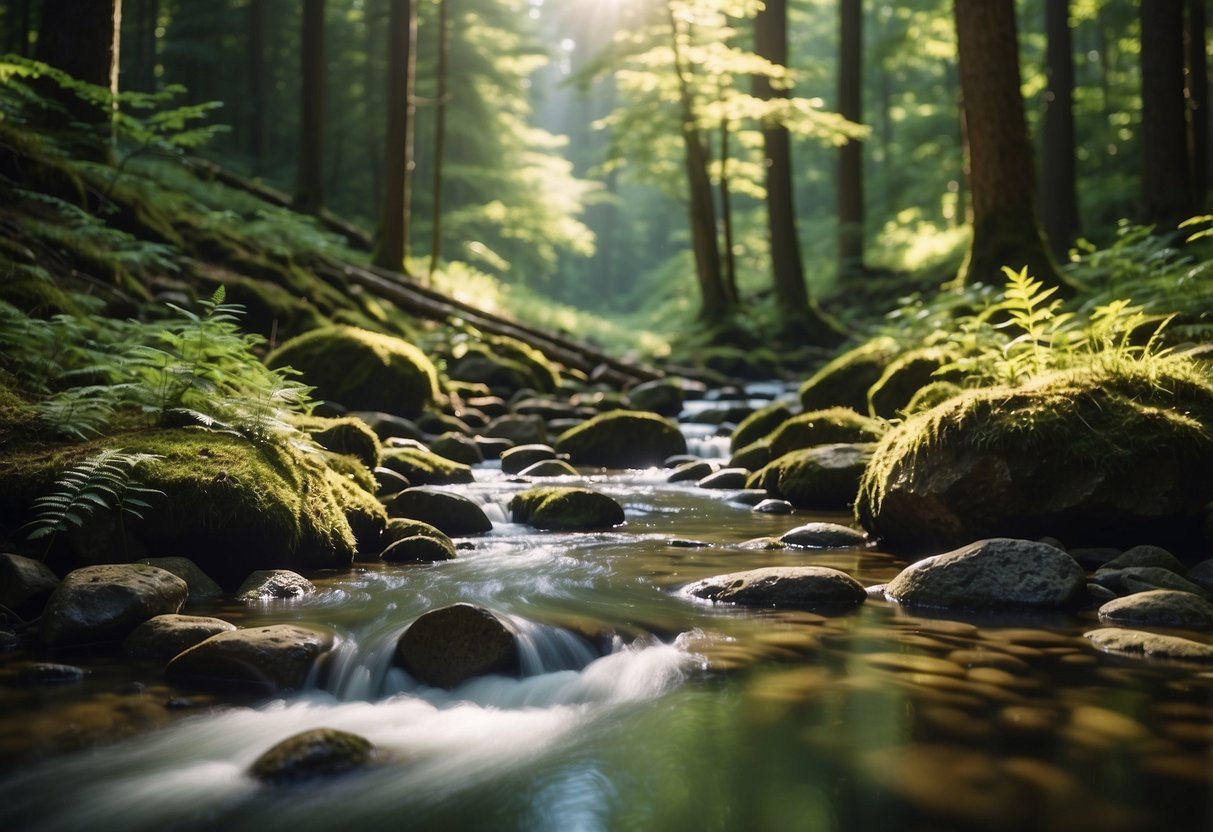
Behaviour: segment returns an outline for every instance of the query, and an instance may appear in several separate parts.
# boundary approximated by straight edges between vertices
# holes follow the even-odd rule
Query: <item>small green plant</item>
[[[142,511],[151,507],[146,498],[164,493],[139,483],[133,476],[138,465],[159,457],[152,454],[127,452],[122,449],[104,449],[67,469],[57,480],[51,492],[36,499],[33,505],[34,519],[25,527],[27,540],[33,541],[48,538],[48,549],[56,535],[84,525],[87,520],[99,512],[115,512],[120,518],[124,516],[142,518]]]

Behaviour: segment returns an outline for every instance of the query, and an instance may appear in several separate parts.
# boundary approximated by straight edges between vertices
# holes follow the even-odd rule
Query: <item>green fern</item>
[[[121,449],[104,449],[68,469],[60,476],[51,492],[36,499],[33,505],[34,519],[26,527],[26,538],[31,541],[54,536],[70,529],[82,527],[89,518],[102,511],[140,518],[143,510],[151,507],[146,498],[164,493],[143,485],[133,478],[134,470],[141,464],[160,457],[152,454],[126,452]]]

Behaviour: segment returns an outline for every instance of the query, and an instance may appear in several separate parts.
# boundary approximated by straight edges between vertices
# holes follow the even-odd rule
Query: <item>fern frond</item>
[[[27,540],[35,540],[67,531],[69,527],[82,527],[97,511],[111,511],[140,516],[138,509],[150,507],[142,497],[163,493],[138,483],[132,479],[135,469],[141,464],[160,457],[152,454],[128,452],[122,449],[104,449],[64,471],[57,480],[53,491],[36,499],[33,504],[34,520],[25,526]]]

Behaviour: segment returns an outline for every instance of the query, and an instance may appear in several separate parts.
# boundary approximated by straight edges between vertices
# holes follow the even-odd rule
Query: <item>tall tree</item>
[[[1207,21],[1205,5],[1206,0],[1187,0],[1187,13],[1185,31],[1186,70],[1185,75],[1188,110],[1188,140],[1194,210],[1203,210],[1205,205],[1209,178],[1209,94],[1206,29]]]
[[[295,193],[293,202],[296,208],[307,213],[318,214],[324,206],[324,142],[327,89],[327,71],[325,49],[325,0],[304,0],[302,14],[300,125],[299,149]]]
[[[1040,211],[1042,224],[1051,250],[1059,259],[1065,256],[1079,229],[1075,163],[1075,139],[1073,105],[1074,73],[1072,40],[1069,16],[1070,0],[1051,0],[1044,4],[1047,45],[1045,63],[1047,80],[1043,126],[1043,145],[1040,184]]]
[[[93,0],[84,4],[67,0],[44,0],[37,44],[36,58],[67,73],[84,82],[107,89],[116,97],[118,88],[121,18],[121,0]],[[60,98],[71,120],[93,126],[100,141],[80,150],[94,158],[109,159],[112,154],[112,113],[68,90],[52,89],[48,87],[47,92]]]
[[[1190,187],[1184,91],[1183,0],[1149,0],[1140,4],[1141,41],[1141,217],[1144,222],[1155,224],[1162,230],[1170,230],[1193,213],[1193,201]]]
[[[954,8],[958,42],[959,64],[969,147],[969,174],[973,216],[973,239],[957,280],[999,281],[1002,266],[1025,267],[1048,286],[1062,284],[1057,268],[1045,245],[1038,223],[1032,159],[1021,93],[1017,31],[1013,0],[955,0]]]
[[[269,155],[270,141],[270,79],[266,63],[266,0],[249,0],[246,10],[246,53],[250,107],[249,120],[248,150],[254,175],[263,175]]]
[[[709,175],[707,150],[698,123],[689,75],[689,68],[684,61],[681,44],[682,34],[671,0],[666,0],[674,65],[678,85],[681,110],[681,132],[685,151],[684,158],[689,194],[688,207],[692,238],[692,246],[702,301],[701,316],[706,322],[713,323],[723,320],[729,311],[730,304],[723,280],[716,228],[716,220]]]
[[[864,245],[864,201],[862,144],[860,138],[850,138],[838,149],[837,178],[837,241],[839,273],[843,275],[860,273],[863,269]],[[858,123],[862,122],[862,0],[840,0],[840,21],[838,91],[838,112],[849,121]]]
[[[381,212],[378,242],[374,259],[377,266],[399,271],[405,268],[404,261],[408,253],[413,147],[415,49],[417,26],[416,6],[412,0],[391,0],[388,31],[387,126],[385,152],[385,192]]]
[[[127,31],[129,48],[123,50],[122,59],[124,64],[122,71],[124,88],[153,93],[157,89],[158,36],[160,0],[127,0],[124,18],[128,23]]]
[[[450,33],[448,0],[438,0],[438,53],[436,71],[436,88],[432,183],[432,219],[430,259],[428,273],[432,280],[441,256],[443,195],[443,170],[445,158],[446,122],[449,94],[449,83]]]

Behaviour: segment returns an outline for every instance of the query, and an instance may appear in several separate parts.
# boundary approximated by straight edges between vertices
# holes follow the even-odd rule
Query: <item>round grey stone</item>
[[[431,686],[450,689],[474,677],[492,674],[515,675],[520,672],[521,661],[517,641],[512,631],[501,618],[483,607],[460,603],[426,613],[413,622],[397,642],[395,662],[416,679]]]
[[[863,533],[841,524],[825,522],[813,522],[791,529],[779,538],[785,545],[802,548],[844,548],[863,547],[867,545],[867,538]]]
[[[179,612],[186,599],[188,591],[185,581],[165,570],[144,564],[119,564],[83,567],[68,574],[50,598],[42,617],[42,634],[44,642],[51,647],[120,641],[142,622],[156,615]]]
[[[300,625],[280,624],[219,633],[180,653],[170,661],[164,672],[170,680],[221,687],[252,687],[272,692],[281,689],[301,689],[307,681],[316,662],[334,646],[335,640],[333,634]]]
[[[832,608],[845,609],[859,606],[867,597],[862,584],[841,571],[824,567],[799,566],[795,567],[770,567],[720,575],[698,581],[687,586],[684,591],[688,595],[711,601],[749,606],[799,608]]]
[[[124,641],[123,651],[130,658],[167,662],[176,655],[218,633],[237,630],[235,625],[217,618],[174,614],[166,614],[151,618],[139,625]]]
[[[310,581],[294,571],[281,569],[277,570],[261,570],[251,573],[242,583],[236,593],[239,600],[249,601],[298,598],[315,593],[315,587]]]
[[[1099,608],[1098,614],[1101,621],[1117,624],[1186,627],[1203,629],[1213,627],[1213,603],[1195,594],[1174,590],[1158,589],[1133,594],[1110,601]]]
[[[186,582],[188,589],[188,600],[194,600],[215,597],[222,594],[222,588],[201,569],[193,560],[183,557],[160,557],[158,558],[146,558],[139,561],[165,570],[177,576]]]
[[[1105,628],[1087,632],[1083,635],[1099,650],[1111,653],[1141,656],[1154,659],[1165,659],[1207,663],[1213,663],[1213,646],[1184,638],[1122,628]]]
[[[374,759],[374,746],[361,736],[329,728],[317,728],[290,737],[267,750],[250,766],[249,775],[260,781],[276,785],[300,782],[317,778],[334,776],[363,767]]]

